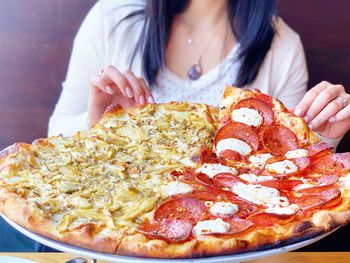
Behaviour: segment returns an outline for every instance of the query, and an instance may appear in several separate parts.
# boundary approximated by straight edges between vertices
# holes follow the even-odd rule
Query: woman
[[[108,105],[114,102],[126,107],[148,103],[185,100],[218,106],[224,86],[230,84],[247,88],[258,88],[262,91],[280,99],[299,116],[303,116],[313,130],[317,132],[323,140],[336,145],[350,127],[350,97],[341,85],[333,85],[327,82],[322,82],[305,94],[308,77],[302,45],[299,36],[285,24],[283,20],[274,16],[276,12],[276,1],[272,0],[212,0],[170,1],[164,0],[132,1],[100,0],[87,16],[76,37],[66,80],[63,85],[63,90],[49,125],[49,135],[61,134],[69,135],[79,130],[86,129],[97,122]],[[91,77],[102,70],[104,70],[89,83]]]

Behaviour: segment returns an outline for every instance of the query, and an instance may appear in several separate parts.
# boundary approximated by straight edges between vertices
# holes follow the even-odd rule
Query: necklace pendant
[[[192,80],[198,80],[202,74],[202,71],[201,66],[199,61],[196,61],[195,64],[194,64],[189,68],[187,72],[187,76]]]

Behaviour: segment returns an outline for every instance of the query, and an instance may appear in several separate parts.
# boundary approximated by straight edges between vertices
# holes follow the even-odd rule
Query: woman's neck
[[[205,27],[204,28],[210,27],[214,27],[220,23],[222,23],[224,19],[227,19],[227,10],[228,0],[190,0],[189,4],[185,11],[179,15],[180,20],[189,26],[194,30],[197,28]]]

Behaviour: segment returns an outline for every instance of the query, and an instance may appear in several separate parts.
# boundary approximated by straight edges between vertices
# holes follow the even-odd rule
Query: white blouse
[[[139,36],[143,20],[136,17],[131,18],[117,25],[119,21],[132,11],[139,9],[144,5],[144,1],[140,0],[127,1],[123,0],[101,0],[95,4],[83,22],[75,39],[66,79],[63,83],[62,92],[49,123],[49,136],[61,134],[68,136],[79,130],[83,130],[88,128],[86,120],[90,81],[93,75],[97,75],[99,71],[109,65],[113,65],[122,71],[128,69],[131,56]],[[301,99],[306,91],[308,77],[304,53],[300,37],[279,17],[274,24],[276,32],[270,49],[266,56],[255,80],[248,88],[258,88],[263,92],[280,99],[288,108],[294,108]],[[216,107],[220,104],[221,95],[225,86],[235,82],[240,64],[235,58],[239,49],[238,43],[219,64],[195,81],[178,77],[167,69],[161,70],[158,74],[155,85],[151,89],[156,102],[185,101],[210,104]],[[140,54],[137,55],[131,69],[136,75],[141,75],[141,63]]]

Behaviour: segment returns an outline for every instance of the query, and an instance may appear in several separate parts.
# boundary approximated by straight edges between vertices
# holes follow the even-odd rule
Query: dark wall
[[[18,141],[30,142],[36,138],[46,136],[48,119],[60,92],[60,85],[65,75],[73,38],[84,16],[96,0],[0,0],[0,149]],[[324,80],[329,80],[335,83],[343,83],[350,92],[350,0],[331,1],[327,0],[279,0],[279,13],[301,36],[306,51],[310,75],[310,86]],[[315,245],[307,247],[306,250],[350,250],[349,242],[343,242],[350,238],[350,228],[346,227]],[[350,151],[350,138],[345,138],[339,147],[339,151]]]
[[[46,137],[48,119],[51,114],[60,92],[60,84],[65,76],[73,38],[81,22],[95,0],[13,0],[9,1],[0,0],[0,149],[18,141],[30,142],[39,137]]]
[[[342,83],[350,94],[350,18],[349,14],[350,10],[350,0],[344,0],[330,1],[328,0],[279,0],[279,14],[293,29],[299,33],[303,42],[306,53],[310,78],[309,87],[311,87],[323,80],[327,80],[335,84]],[[338,148],[338,152],[350,151],[350,133],[348,133],[341,142]]]

